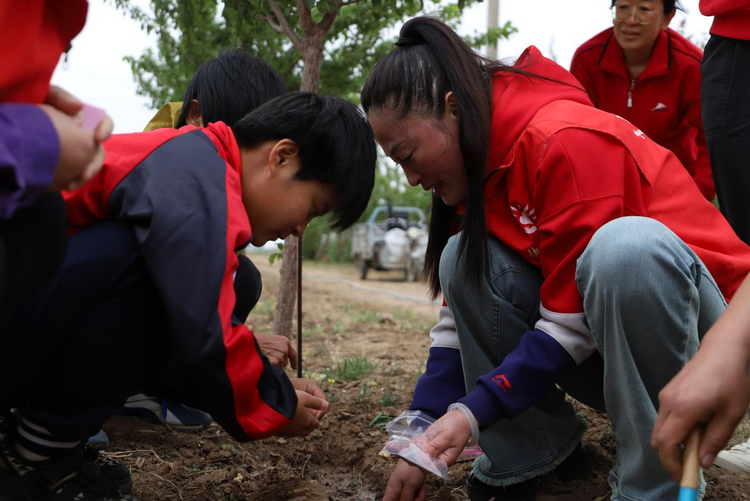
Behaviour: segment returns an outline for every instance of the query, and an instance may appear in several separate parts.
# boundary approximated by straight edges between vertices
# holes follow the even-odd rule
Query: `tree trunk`
[[[282,264],[280,271],[280,280],[276,306],[273,330],[273,334],[285,336],[290,339],[292,335],[292,327],[296,296],[297,286],[297,258],[298,238],[291,235],[284,240],[284,246]]]
[[[283,255],[283,262],[280,272],[280,282],[274,320],[273,333],[291,338],[292,332],[292,326],[297,290],[297,253],[299,249],[297,237],[290,236],[285,239]],[[304,39],[305,49],[303,53],[304,67],[301,91],[317,92],[319,85],[319,79],[323,53],[323,35]]]

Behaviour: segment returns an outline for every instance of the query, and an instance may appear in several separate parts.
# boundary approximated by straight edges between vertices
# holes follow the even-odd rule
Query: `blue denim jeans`
[[[710,274],[692,250],[664,225],[650,218],[628,217],[614,220],[598,230],[577,263],[576,283],[583,300],[586,319],[598,351],[559,381],[559,385],[581,402],[607,411],[613,423],[617,445],[617,461],[609,477],[613,500],[677,499],[679,487],[662,468],[657,453],[650,446],[650,437],[658,408],[658,392],[696,352],[700,339],[727,305]],[[463,267],[458,256],[458,235],[449,240],[439,264],[441,281],[456,322],[468,392],[474,388],[477,377],[495,369],[539,318],[539,290],[544,279],[538,269],[493,237],[489,243],[491,262],[487,279],[478,284],[460,272]],[[586,426],[559,390],[546,393],[535,405],[512,420],[502,420],[482,432],[480,442],[485,455],[476,460],[473,471],[480,481],[493,485],[509,485],[544,474],[563,461],[580,441]]]

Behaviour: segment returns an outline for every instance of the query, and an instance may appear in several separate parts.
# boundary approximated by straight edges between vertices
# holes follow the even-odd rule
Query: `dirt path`
[[[305,375],[319,380],[333,406],[320,428],[304,440],[275,438],[244,444],[232,440],[217,424],[198,434],[179,433],[131,419],[113,418],[104,426],[113,442],[109,453],[130,465],[136,484],[135,494],[142,500],[292,500],[305,501],[372,500],[381,499],[394,462],[377,455],[387,435],[376,425],[383,416],[395,416],[408,406],[416,380],[423,370],[429,343],[429,330],[436,320],[439,306],[428,301],[425,285],[403,282],[399,272],[381,273],[371,272],[367,281],[360,281],[354,266],[305,263],[303,286],[303,354]],[[614,441],[607,417],[579,404],[575,405],[591,424],[583,442],[583,462],[573,476],[562,481],[554,472],[536,481],[536,495],[531,500],[592,500],[609,498],[606,476],[614,461]],[[257,332],[270,332],[278,283],[278,263],[271,267],[264,256],[252,255],[264,278],[264,292],[247,324]],[[707,475],[710,486],[706,499],[750,499],[746,476],[712,469]],[[467,463],[452,467],[448,483],[430,477],[427,496],[431,500],[467,500],[463,484],[470,467]]]

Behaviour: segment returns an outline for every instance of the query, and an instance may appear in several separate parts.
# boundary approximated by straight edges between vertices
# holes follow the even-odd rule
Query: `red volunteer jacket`
[[[85,23],[88,6],[87,0],[7,0],[0,3],[0,47],[4,47],[0,61],[0,102],[43,103],[48,93],[50,79],[62,53],[66,50],[72,40],[82,29]]]
[[[235,251],[246,246],[251,238],[251,228],[242,200],[240,151],[231,129],[219,121],[201,130],[190,126],[179,129],[160,129],[153,132],[115,135],[104,143],[107,156],[101,172],[80,189],[65,194],[70,231],[74,232],[106,219],[115,219],[132,225],[147,268],[160,294],[169,324],[169,354],[176,373],[190,390],[180,397],[185,403],[207,411],[237,440],[266,438],[287,425],[296,410],[297,398],[290,381],[281,369],[271,366],[256,344],[253,333],[244,325],[233,325],[231,317],[235,304],[233,281],[238,261]]]
[[[577,49],[571,64],[571,71],[589,93],[596,107],[623,117],[641,129],[651,139],[673,152],[691,175],[706,199],[713,200],[715,192],[701,118],[700,91],[701,82],[700,67],[703,51],[673,30],[663,30],[657,39],[647,67],[637,79],[631,79],[620,47],[613,33],[613,28],[609,28],[585,43]]]
[[[711,34],[742,40],[750,40],[750,0],[700,0],[699,5],[699,9],[704,16],[715,16],[710,30]]]
[[[518,347],[497,368],[478,378],[475,388],[465,395],[457,333],[451,309],[451,296],[441,310],[440,321],[431,331],[432,344],[424,376],[419,379],[411,406],[435,416],[443,414],[450,403],[457,400],[467,405],[484,429],[502,418],[513,417],[534,403],[537,397],[554,386],[561,374],[590,356],[596,349],[585,319],[582,300],[575,283],[576,262],[595,232],[606,223],[622,216],[650,217],[668,226],[700,256],[726,297],[730,298],[750,269],[750,248],[740,241],[718,210],[704,198],[674,154],[648,139],[642,131],[620,117],[595,109],[572,75],[531,47],[519,59],[515,66],[554,81],[547,81],[506,72],[496,74],[493,85],[493,107],[485,200],[485,212],[488,231],[541,270],[545,278],[541,290],[541,319],[523,336]]]
[[[740,241],[719,211],[703,197],[675,156],[646,137],[642,131],[625,120],[592,107],[586,95],[573,87],[503,72],[494,78],[494,106],[486,191],[486,215],[489,232],[543,270],[545,280],[541,290],[542,316],[537,328],[555,337],[579,363],[595,349],[584,323],[582,300],[574,281],[576,262],[596,230],[609,221],[624,216],[645,216],[661,221],[691,247],[706,265],[726,298],[730,298],[750,270],[750,248]],[[517,65],[531,72],[576,85],[570,74],[531,47],[522,55]]]

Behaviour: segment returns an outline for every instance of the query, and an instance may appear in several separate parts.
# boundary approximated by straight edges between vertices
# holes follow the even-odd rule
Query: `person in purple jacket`
[[[52,86],[44,104],[0,102],[0,322],[15,305],[52,276],[64,257],[67,227],[64,204],[58,192],[63,189],[77,187],[95,175],[105,158],[101,144],[112,132],[112,121],[105,116],[94,131],[81,127],[83,103],[61,89]]]

